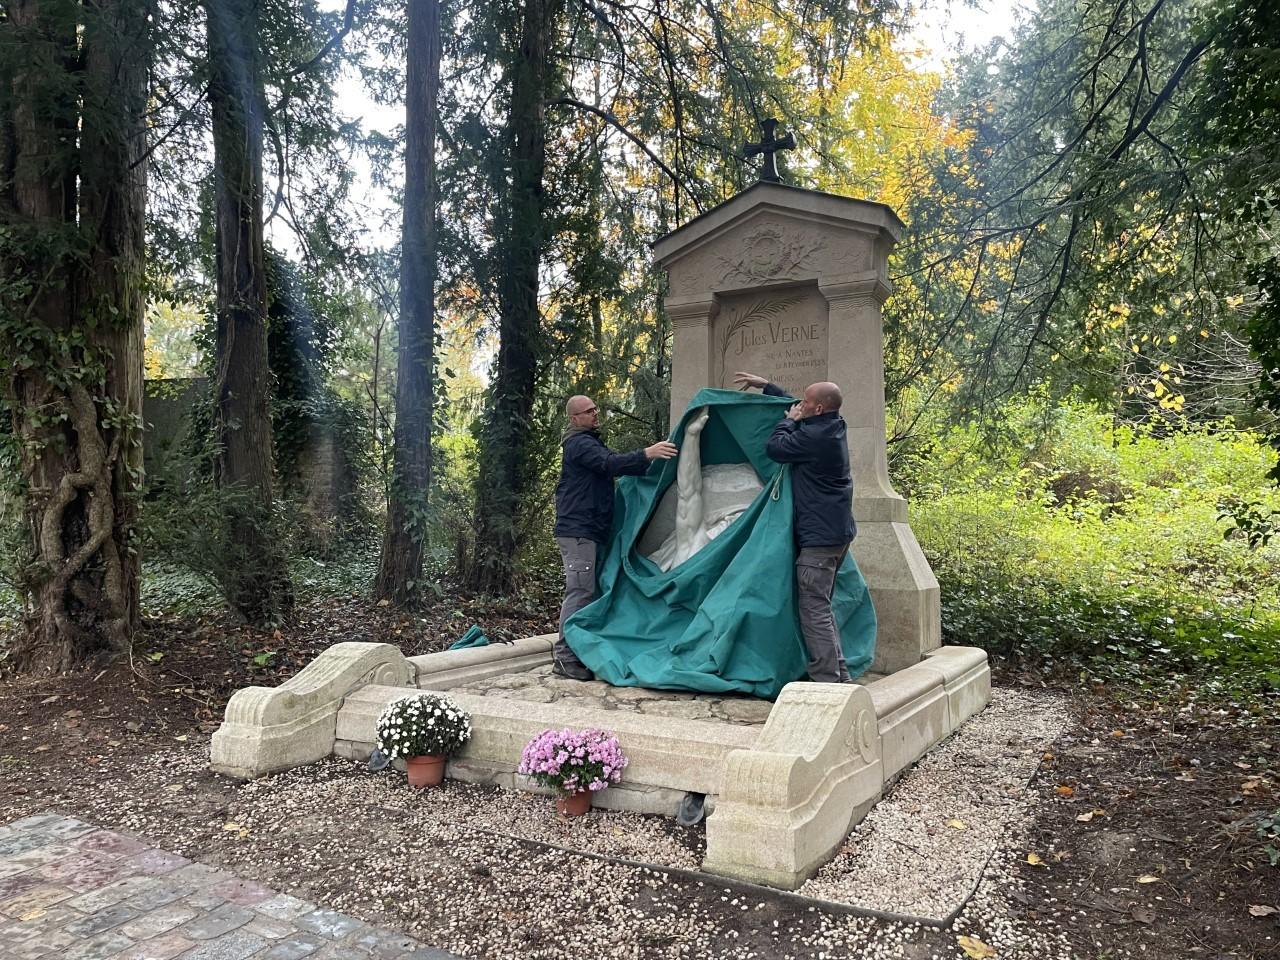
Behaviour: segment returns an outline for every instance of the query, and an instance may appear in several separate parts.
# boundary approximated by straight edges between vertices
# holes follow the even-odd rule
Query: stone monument
[[[824,863],[898,775],[985,706],[990,696],[990,674],[984,650],[940,645],[938,586],[907,523],[905,501],[893,491],[887,475],[880,306],[890,291],[884,264],[902,225],[885,206],[778,184],[774,152],[793,142],[766,123],[764,140],[749,148],[766,156],[761,182],[658,241],[654,252],[671,279],[667,308],[674,321],[673,420],[703,385],[726,387],[734,370],[750,369],[798,393],[809,382],[830,379],[841,385],[856,481],[854,509],[859,528],[854,550],[881,622],[875,664],[856,684],[789,683],[775,701],[581,683],[551,675],[551,635],[407,658],[391,643],[337,642],[282,687],[242,689],[232,697],[211,746],[211,768],[234,777],[255,777],[333,756],[366,760],[374,747],[376,719],[387,704],[418,689],[447,691],[472,715],[473,737],[449,762],[448,778],[531,789],[517,771],[522,745],[546,727],[604,727],[616,733],[631,760],[622,782],[597,796],[596,806],[669,815],[689,806],[707,812],[705,872],[793,890]],[[638,547],[641,552],[676,566],[730,524],[758,491],[758,477],[701,465],[694,444]]]
[[[705,386],[733,388],[732,373],[743,369],[766,377],[799,397],[807,384],[828,379],[841,386],[855,488],[853,508],[858,530],[852,551],[868,585],[880,625],[873,672],[889,674],[918,662],[941,645],[939,587],[908,523],[906,500],[892,488],[887,469],[881,306],[892,290],[886,271],[887,259],[904,226],[888,206],[797,188],[764,179],[655,242],[656,263],[666,270],[670,284],[664,306],[673,324],[671,415],[675,423],[697,390]],[[780,143],[767,135],[765,145]]]

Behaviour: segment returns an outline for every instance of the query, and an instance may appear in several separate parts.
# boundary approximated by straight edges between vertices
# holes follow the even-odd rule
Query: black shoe
[[[565,662],[557,660],[553,664],[553,674],[570,679],[581,681],[590,681],[594,679],[594,673],[582,663]]]

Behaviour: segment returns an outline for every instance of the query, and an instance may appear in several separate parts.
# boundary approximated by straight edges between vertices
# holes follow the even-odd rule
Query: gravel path
[[[333,760],[244,785],[208,773],[207,744],[186,743],[122,767],[104,761],[91,782],[48,792],[32,783],[30,796],[6,806],[16,815],[48,809],[55,796],[59,810],[132,834],[148,843],[467,957],[502,958],[814,958],[963,958],[959,936],[972,936],[996,948],[1001,960],[1071,958],[1060,933],[1045,922],[1025,922],[1011,866],[1026,854],[1015,832],[1034,809],[1022,790],[1039,757],[1040,744],[1062,721],[1062,703],[1054,698],[998,690],[989,708],[904,777],[854,836],[857,845],[811,882],[809,892],[866,906],[938,910],[954,902],[977,877],[990,849],[1000,847],[954,927],[945,930],[856,916],[665,872],[662,867],[694,868],[701,859],[702,834],[660,819],[604,810],[570,822],[555,819],[550,799],[452,783],[437,791],[414,792],[397,773],[369,774],[361,764]],[[565,853],[544,843],[652,863],[642,867]],[[903,859],[902,842],[918,848]]]
[[[904,774],[888,794],[854,830],[840,853],[799,890],[802,894],[882,911],[942,921],[956,913],[977,884],[985,865],[1011,828],[1031,815],[1032,801],[1026,787],[1050,744],[1060,735],[1068,719],[1065,704],[1058,698],[997,689],[988,707]]]

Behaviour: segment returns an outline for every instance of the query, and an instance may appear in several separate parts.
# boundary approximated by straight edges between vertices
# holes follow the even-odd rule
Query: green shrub
[[[1005,441],[992,446],[976,428],[952,428],[934,444],[934,466],[914,463],[912,525],[940,581],[946,642],[978,645],[1016,659],[1034,657],[1084,667],[1097,676],[1149,681],[1194,674],[1205,688],[1226,693],[1280,691],[1280,541],[1265,542],[1233,527],[1221,505],[1250,502],[1263,512],[1280,507],[1280,497],[1265,479],[1274,455],[1256,437],[1222,424],[1191,426],[1165,432],[1119,424],[1088,406],[1069,404],[1049,410],[1032,400],[1006,410],[1010,433]]]

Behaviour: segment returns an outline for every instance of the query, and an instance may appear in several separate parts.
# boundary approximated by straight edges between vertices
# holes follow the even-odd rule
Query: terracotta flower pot
[[[561,816],[570,817],[585,815],[590,809],[592,801],[591,791],[583,790],[575,793],[567,797],[563,796],[557,797],[556,803],[558,812]]]
[[[406,759],[407,775],[409,785],[416,788],[430,787],[439,785],[444,779],[446,757],[442,755],[425,755]]]

